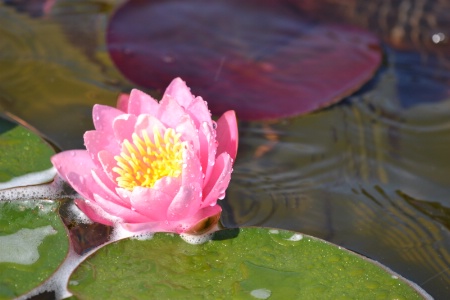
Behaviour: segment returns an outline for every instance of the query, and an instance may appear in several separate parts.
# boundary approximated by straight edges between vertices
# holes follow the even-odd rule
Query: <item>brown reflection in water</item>
[[[86,224],[78,222],[68,208],[73,205],[72,200],[66,200],[61,203],[59,210],[59,213],[64,223],[68,230],[71,246],[77,255],[82,255],[90,250],[106,243],[110,240],[110,235],[112,231],[112,227],[97,223]]]
[[[382,244],[387,249],[397,249],[402,260],[408,264],[401,268],[407,270],[409,266],[422,266],[422,270],[413,275],[418,284],[426,289],[432,286],[436,287],[440,284],[448,285],[450,277],[450,250],[449,232],[422,212],[418,211],[406,201],[404,193],[383,190],[381,186],[374,186],[373,188],[361,189],[362,194],[372,200],[376,199],[379,208],[370,208],[370,205],[362,203],[353,207],[355,214],[362,216],[355,225],[361,230],[361,234],[371,236],[378,236],[376,240]]]
[[[400,191],[397,191],[397,194],[401,197],[412,206],[416,209],[435,221],[441,224],[450,230],[450,207],[447,207],[437,202],[431,202],[422,200],[418,200],[411,197]]]
[[[406,50],[414,49],[426,55],[430,53],[439,56],[450,68],[450,1],[438,1],[430,0],[426,1],[404,0],[373,0],[369,1],[355,0],[344,1],[328,0],[290,0],[294,5],[308,15],[327,22],[347,23],[369,29],[378,34],[388,43],[397,49]]]

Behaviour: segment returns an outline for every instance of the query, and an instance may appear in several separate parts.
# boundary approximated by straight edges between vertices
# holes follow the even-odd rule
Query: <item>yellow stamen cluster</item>
[[[169,128],[164,133],[163,137],[159,129],[153,129],[153,141],[150,139],[146,130],[142,131],[139,137],[135,132],[132,136],[132,143],[125,139],[122,145],[122,151],[120,155],[114,157],[117,162],[117,166],[111,169],[119,175],[116,179],[118,186],[131,191],[137,186],[144,187],[152,187],[158,179],[167,176],[176,177],[181,174],[183,161],[182,154],[185,147],[185,143],[180,141],[180,134],[177,134],[173,129]]]

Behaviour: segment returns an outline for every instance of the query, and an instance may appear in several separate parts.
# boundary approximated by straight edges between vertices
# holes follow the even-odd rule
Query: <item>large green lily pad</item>
[[[80,299],[256,299],[337,299],[420,299],[428,297],[415,289],[400,277],[375,263],[351,252],[318,239],[287,231],[255,228],[225,230],[215,233],[213,240],[200,245],[193,245],[185,242],[177,235],[158,233],[150,240],[122,240],[101,249],[81,265],[72,275],[69,289]]]

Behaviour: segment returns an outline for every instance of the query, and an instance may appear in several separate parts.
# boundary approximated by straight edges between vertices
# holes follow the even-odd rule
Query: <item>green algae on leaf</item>
[[[374,262],[341,248],[315,238],[288,231],[257,228],[239,229],[218,231],[210,242],[200,245],[185,244],[177,235],[159,233],[148,241],[123,240],[101,249],[78,268],[72,275],[69,288],[79,299],[126,299],[132,297],[136,299],[180,299],[184,298],[213,299],[264,299],[268,297],[275,299],[338,299],[342,298],[361,299],[421,299],[429,297],[424,292],[414,289],[411,284]]]

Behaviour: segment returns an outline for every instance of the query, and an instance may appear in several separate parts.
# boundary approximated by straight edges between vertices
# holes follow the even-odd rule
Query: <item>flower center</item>
[[[119,187],[132,191],[136,186],[145,187],[152,187],[158,179],[166,176],[177,177],[181,174],[183,159],[182,154],[185,147],[185,143],[179,140],[181,134],[177,134],[171,127],[164,132],[163,137],[158,129],[153,130],[153,141],[150,139],[146,130],[141,131],[142,138],[135,133],[132,136],[132,143],[125,139],[122,145],[122,151],[119,156],[114,157],[118,164],[112,170],[119,175],[116,179]]]

